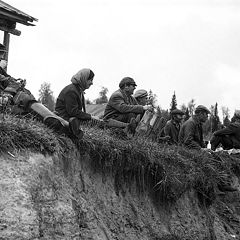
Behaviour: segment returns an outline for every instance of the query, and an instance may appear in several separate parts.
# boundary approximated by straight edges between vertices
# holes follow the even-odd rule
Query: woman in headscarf
[[[90,114],[86,113],[84,94],[84,91],[89,88],[93,83],[94,74],[92,70],[88,69],[83,69],[79,71],[72,77],[71,81],[72,83],[65,87],[60,93],[57,99],[56,104],[55,110],[57,114],[66,120],[69,121],[70,118],[75,117],[81,120],[91,120],[92,118]]]

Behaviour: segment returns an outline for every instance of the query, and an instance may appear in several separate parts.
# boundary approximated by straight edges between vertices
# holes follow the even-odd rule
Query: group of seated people
[[[119,84],[119,89],[112,94],[107,104],[104,112],[103,121],[115,120],[115,126],[125,127],[133,123],[137,124],[147,110],[152,111],[153,109],[152,105],[147,105],[148,95],[147,91],[142,89],[135,92],[134,91],[137,85],[133,78],[129,77],[124,77]],[[204,105],[200,105],[196,108],[193,116],[183,123],[184,112],[178,109],[173,110],[171,113],[171,119],[165,124],[164,131],[168,143],[182,145],[192,149],[206,149],[206,142],[203,138],[203,130],[202,125],[208,118],[210,112]],[[63,118],[67,120],[74,117],[80,120],[86,120],[95,119],[96,117],[86,113],[84,95],[84,91],[90,87],[93,83],[94,74],[92,70],[88,69],[82,69],[72,77],[71,81],[72,83],[64,88],[60,93],[57,99],[56,106],[56,113]],[[229,126],[214,133],[211,141],[211,149],[214,150],[221,145],[223,149],[240,148],[240,111],[235,111],[234,120]]]
[[[25,91],[22,98],[21,105],[30,107],[29,102],[36,103],[31,105],[31,109],[40,114],[44,120],[55,119],[58,123],[60,119],[61,124],[68,127],[73,135],[82,137],[81,130],[81,123],[84,121],[94,120],[103,122],[106,126],[124,128],[130,130],[134,133],[134,130],[146,111],[153,111],[153,106],[148,103],[148,94],[146,90],[141,89],[133,93],[137,85],[133,78],[129,77],[124,77],[119,84],[119,89],[112,94],[105,108],[103,119],[100,119],[86,112],[84,93],[93,84],[94,74],[92,70],[85,68],[77,72],[71,79],[71,83],[62,90],[57,98],[55,112],[52,113],[42,106],[37,104],[30,92]],[[171,118],[166,124],[164,128],[164,135],[168,143],[182,145],[192,149],[202,149],[206,148],[205,142],[203,138],[203,130],[202,125],[208,118],[209,111],[204,105],[199,105],[195,110],[195,114],[183,123],[184,112],[178,109],[171,111]],[[221,145],[223,149],[240,148],[240,111],[236,111],[232,123],[228,126],[214,133],[211,141],[211,149],[214,150]],[[19,80],[13,78],[9,75],[0,66],[0,87],[3,92],[8,88],[10,83],[15,83]],[[2,59],[6,51],[5,45],[0,44],[0,58]]]

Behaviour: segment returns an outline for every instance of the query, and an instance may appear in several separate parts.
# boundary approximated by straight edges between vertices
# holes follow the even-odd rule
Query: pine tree
[[[213,110],[213,115],[211,117],[211,131],[214,132],[218,130],[219,129],[220,121],[218,114],[218,104],[216,103]]]
[[[192,116],[193,116],[195,109],[195,104],[196,106],[195,99],[191,99],[189,103],[188,102],[188,107],[189,115]]]
[[[224,118],[223,123],[223,125],[227,127],[230,123],[230,121],[228,115]]]
[[[153,105],[151,106],[156,107],[157,99],[157,95],[153,93],[151,89],[150,89],[148,93],[148,103],[146,104]]]
[[[185,114],[184,121],[188,120],[190,117],[190,116],[188,108],[187,108],[185,112]]]
[[[223,105],[221,109],[222,111],[223,123],[225,119],[228,119],[229,121],[230,116],[229,112],[230,112],[229,108],[224,106]]]
[[[170,106],[170,112],[171,112],[175,109],[177,108],[177,103],[175,91],[174,90],[174,94],[173,94]]]
[[[54,111],[55,106],[55,102],[53,94],[53,90],[52,92],[50,83],[44,82],[45,83],[41,84],[39,91],[39,97],[38,101],[40,102],[49,109],[49,110]]]

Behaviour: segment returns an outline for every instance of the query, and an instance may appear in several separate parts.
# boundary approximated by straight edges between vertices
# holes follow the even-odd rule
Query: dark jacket
[[[9,75],[8,75],[4,69],[0,67],[0,91],[5,89],[8,85],[11,80],[16,81],[16,80]]]
[[[69,84],[71,85],[66,86],[60,93],[57,99],[56,104],[55,110],[57,115],[58,115],[66,120],[68,120],[72,117],[76,117],[82,120],[89,120],[91,119],[91,115],[87,113],[86,114],[85,104],[84,93],[79,86],[74,84]]]
[[[233,146],[235,146],[239,147],[240,145],[240,123],[238,122],[234,122],[236,123],[231,123],[225,128],[219,130],[215,132],[214,133],[215,136],[223,136],[227,135],[231,137],[233,142]]]
[[[105,109],[104,116],[105,119],[114,118],[121,114],[126,114],[130,113],[141,114],[144,112],[143,106],[139,105],[138,104],[136,100],[133,96],[129,96],[129,97],[120,89],[119,89],[112,94],[109,100]]]
[[[169,120],[166,124],[164,128],[164,132],[165,136],[170,136],[170,138],[169,142],[173,144],[178,144],[178,140],[180,128],[180,124],[175,121],[171,119],[172,120]]]
[[[185,122],[184,122],[180,129],[179,136],[179,143],[182,144],[182,145],[192,149],[199,149],[204,148],[206,147],[204,142],[203,139],[203,134],[202,125],[198,118],[195,116],[194,116],[190,118]]]

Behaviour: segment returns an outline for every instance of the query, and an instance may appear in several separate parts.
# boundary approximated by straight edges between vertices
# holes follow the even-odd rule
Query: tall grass
[[[137,186],[139,193],[148,193],[154,201],[159,202],[171,203],[180,198],[182,194],[190,190],[194,190],[204,199],[210,203],[216,198],[217,185],[220,183],[228,183],[230,178],[234,175],[240,176],[240,163],[238,156],[231,157],[225,153],[220,153],[210,154],[199,151],[191,151],[184,148],[155,143],[143,138],[130,138],[119,130],[103,129],[92,127],[83,127],[85,133],[84,137],[81,141],[71,140],[66,136],[55,133],[43,124],[32,119],[17,118],[6,114],[4,118],[0,119],[0,152],[6,152],[16,150],[29,150],[46,154],[59,154],[59,157],[64,157],[65,154],[71,154],[72,149],[76,149],[82,154],[89,154],[91,161],[91,165],[93,169],[102,173],[111,175],[114,179],[117,192],[133,184]]]

